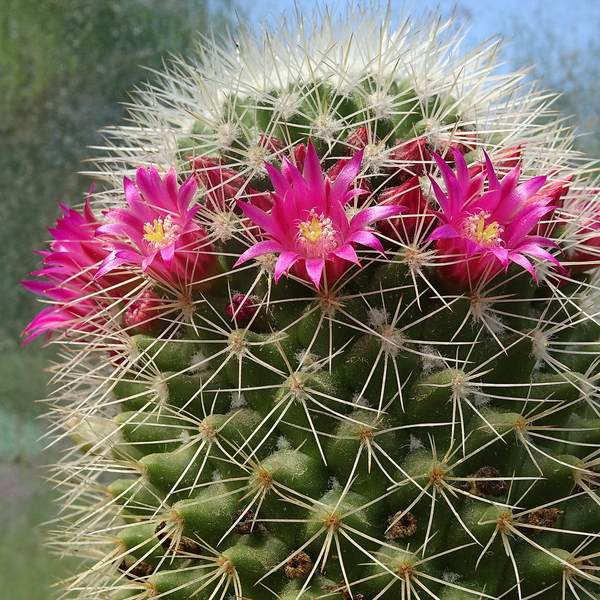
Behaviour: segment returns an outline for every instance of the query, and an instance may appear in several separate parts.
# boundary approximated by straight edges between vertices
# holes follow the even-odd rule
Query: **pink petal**
[[[451,220],[462,206],[453,206],[444,192],[439,185],[435,179],[429,176],[429,180],[432,186],[437,200],[440,205],[441,210],[440,217],[449,220]]]
[[[283,200],[288,192],[290,191],[291,187],[289,182],[283,174],[270,164],[265,163],[265,168],[266,168],[270,179],[273,186],[275,195],[280,197]],[[286,157],[283,157],[282,162],[282,172],[286,169],[292,168],[296,169],[289,162]]]
[[[334,250],[330,253],[338,257],[354,263],[360,265],[358,257],[355,250],[351,245],[347,243]],[[375,239],[378,243],[380,241],[375,238]]]
[[[509,263],[509,259],[510,253],[504,248],[487,248],[488,253],[494,255],[501,263],[505,270],[508,268]]]
[[[457,178],[461,189],[465,192],[469,189],[470,183],[470,178],[467,165],[465,160],[462,154],[456,149],[452,148],[453,153],[456,166]]]
[[[456,238],[460,237],[452,225],[448,224],[444,224],[436,228],[427,238],[424,242],[428,242],[433,240],[448,239]]]
[[[347,242],[353,242],[361,244],[372,248],[384,254],[384,250],[379,239],[374,235],[370,232],[366,230],[360,230],[347,237]]]
[[[239,257],[234,266],[234,268],[243,263],[249,260],[265,254],[280,252],[284,250],[284,248],[277,241],[263,241],[253,245],[249,248]]]
[[[527,254],[543,260],[548,260],[556,265],[560,265],[560,264],[557,258],[549,252],[542,248],[536,245],[531,244],[527,244],[522,246],[519,246],[516,252],[521,253],[525,253]]]
[[[521,254],[515,253],[511,253],[508,258],[513,262],[521,266],[530,273],[536,282],[539,283],[537,276],[533,267],[530,261],[526,257]]]
[[[178,206],[179,194],[177,178],[174,168],[170,168],[165,177],[164,178],[164,185],[166,189],[166,193],[169,199],[170,199],[174,206]],[[178,212],[183,213],[187,208],[187,206],[183,206]]]
[[[319,290],[320,282],[322,275],[325,263],[324,259],[320,258],[315,258],[313,259],[306,259],[305,264],[306,270],[309,277],[314,284],[318,291]]]
[[[439,202],[438,190],[443,197],[448,199],[450,206],[450,213],[453,214],[457,211],[464,205],[466,198],[464,198],[460,185],[454,173],[448,164],[438,155],[434,152],[431,152],[440,170],[443,179],[446,185],[447,194],[444,193],[432,177],[430,179],[434,185],[436,196]],[[447,211],[443,209],[445,213]]]
[[[129,205],[134,202],[140,202],[141,198],[138,190],[135,184],[131,180],[124,176],[124,191],[126,200]]]
[[[236,202],[247,216],[257,225],[274,238],[283,242],[285,240],[289,237],[289,233],[282,229],[278,221],[268,214],[254,205],[238,200]]]
[[[494,215],[497,220],[505,223],[509,220],[515,218],[516,214],[525,204],[545,183],[547,177],[541,176],[530,179],[518,186],[512,191],[508,197],[503,199],[498,208],[498,212]]]
[[[193,197],[196,192],[198,183],[196,178],[190,175],[184,182],[181,186],[179,190],[178,199],[178,211],[182,214],[187,210],[191,201]],[[199,205],[194,211],[195,212],[199,209]]]
[[[352,158],[342,169],[336,178],[332,186],[331,193],[332,198],[337,198],[341,200],[345,193],[356,178],[360,170],[360,167],[364,153],[364,149],[362,149],[352,157]],[[350,199],[349,197],[346,202]]]
[[[484,152],[486,165],[486,173],[488,180],[489,190],[495,190],[500,188],[500,185],[492,163],[490,158],[486,151]]]
[[[283,251],[279,256],[275,268],[274,277],[277,284],[282,274],[287,273],[289,269],[294,263],[303,258],[298,254],[291,251]]]
[[[316,197],[320,197],[324,198],[325,194],[325,185],[323,172],[318,155],[311,141],[309,139],[303,173],[303,177],[311,193]]]
[[[552,211],[555,207],[541,206],[536,203],[528,205],[515,216],[506,229],[504,233],[503,238],[509,247],[514,247],[531,231],[535,228],[544,215]]]
[[[391,205],[387,206],[376,206],[367,208],[362,210],[354,216],[350,222],[350,229],[352,230],[359,229],[373,222],[391,217],[407,210],[408,207],[396,205]]]
[[[160,250],[160,255],[169,266],[173,261],[175,253],[176,245],[177,244],[173,243]]]
[[[114,252],[107,256],[100,265],[98,270],[94,276],[94,279],[98,279],[107,273],[119,267],[124,264],[140,264],[142,261],[140,255],[132,251],[117,251],[119,252]]]
[[[151,254],[150,255],[144,256],[141,262],[141,267],[143,272],[147,272],[147,270],[151,267],[153,262],[157,258],[158,254],[159,253],[155,252]]]

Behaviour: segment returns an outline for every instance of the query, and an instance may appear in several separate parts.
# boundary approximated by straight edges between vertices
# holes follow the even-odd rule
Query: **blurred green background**
[[[267,7],[276,10],[281,3],[248,2],[246,7],[227,0],[0,0],[0,307],[0,517],[0,594],[14,600],[49,600],[57,595],[49,586],[66,576],[74,565],[51,554],[43,545],[43,523],[56,516],[55,491],[42,477],[49,472],[42,466],[58,459],[60,447],[43,450],[44,444],[35,441],[45,432],[44,405],[33,401],[45,397],[48,377],[43,368],[53,356],[40,340],[21,348],[20,333],[41,306],[18,282],[38,265],[38,256],[29,250],[43,248],[48,236],[46,229],[59,216],[58,201],[70,205],[80,203],[92,182],[76,174],[85,159],[95,154],[89,147],[102,143],[98,130],[123,118],[127,92],[151,76],[140,67],[160,68],[162,58],[171,53],[189,53],[195,32],[235,30],[236,13],[248,14],[253,21],[260,22]],[[501,32],[514,38],[512,58],[517,66],[531,60],[539,65],[537,73],[545,77],[545,85],[566,92],[559,105],[588,131],[596,129],[600,120],[600,65],[594,57],[600,54],[598,39],[583,49],[565,44],[563,34],[550,26],[543,2],[523,0],[538,17],[518,20]],[[600,157],[600,137],[597,133],[582,140],[581,148]],[[600,18],[597,8],[590,20],[599,28]],[[468,7],[459,5],[459,13],[469,16]],[[469,38],[479,41],[476,27]]]

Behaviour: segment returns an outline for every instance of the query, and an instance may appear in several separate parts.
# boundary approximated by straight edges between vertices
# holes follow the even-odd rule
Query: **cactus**
[[[199,600],[234,598],[259,600],[518,599],[600,599],[599,392],[600,319],[597,306],[600,226],[594,164],[572,150],[574,136],[550,109],[552,97],[523,81],[524,73],[497,73],[497,43],[460,53],[461,32],[454,22],[407,20],[397,28],[349,7],[337,22],[324,8],[311,17],[301,13],[262,33],[245,28],[229,46],[201,42],[195,62],[178,59],[133,100],[130,126],[106,130],[107,145],[92,174],[105,184],[92,192],[81,211],[64,207],[39,271],[25,285],[51,302],[26,328],[27,341],[44,333],[63,348],[50,402],[55,438],[74,440],[57,470],[64,506],[53,540],[61,552],[82,556],[82,572],[65,582],[64,598]]]

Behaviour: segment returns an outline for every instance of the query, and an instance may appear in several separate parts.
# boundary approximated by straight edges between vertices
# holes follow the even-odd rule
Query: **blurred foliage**
[[[223,3],[219,11],[211,10],[205,0],[0,0],[0,21],[2,45],[0,49],[0,92],[3,97],[2,113],[28,121],[37,111],[50,108],[47,103],[56,100],[72,105],[90,104],[91,94],[112,104],[123,99],[123,92],[143,76],[139,66],[158,67],[163,57],[172,52],[186,53],[190,49],[195,31],[207,30],[207,26],[215,25],[215,30],[222,29],[231,5]],[[22,124],[4,122],[1,130],[14,130]]]
[[[39,340],[21,348],[20,333],[42,305],[18,283],[38,266],[40,256],[29,250],[43,248],[48,235],[46,230],[60,214],[58,203],[73,205],[81,202],[92,181],[76,174],[85,159],[95,154],[89,147],[101,143],[99,128],[117,123],[124,117],[127,92],[153,76],[144,68],[159,69],[169,54],[188,54],[198,33],[224,33],[232,23],[233,0],[9,0],[0,0],[0,207],[0,295],[3,309],[0,314],[0,418],[4,426],[0,431],[0,516],[4,540],[0,550],[0,584],[13,600],[46,600],[57,596],[57,592],[47,588],[68,572],[69,562],[60,562],[43,547],[39,524],[56,515],[51,500],[53,486],[43,483],[41,465],[56,460],[59,448],[41,453],[44,444],[35,442],[44,432],[47,422],[34,418],[43,412],[43,405],[33,401],[44,397],[49,375],[42,370],[54,357],[52,348],[41,350]]]
[[[600,54],[600,38],[597,34],[600,29],[600,3],[590,0],[585,3],[585,20],[568,29],[561,29],[554,26],[553,16],[548,10],[548,2],[538,0],[533,18],[525,19],[514,19],[512,26],[513,41],[511,49],[515,56],[514,63],[519,66],[528,63],[535,68],[531,76],[535,79],[541,78],[544,87],[562,94],[554,105],[560,112],[568,117],[567,123],[576,126],[582,135],[578,141],[578,149],[595,158],[600,158],[600,63],[597,58]]]

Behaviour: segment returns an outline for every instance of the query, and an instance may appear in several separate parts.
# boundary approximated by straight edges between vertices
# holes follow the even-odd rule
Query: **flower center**
[[[170,214],[165,218],[155,219],[152,224],[147,222],[144,226],[144,237],[148,242],[153,251],[161,250],[175,242],[181,234],[181,227],[173,221]]]
[[[297,242],[301,245],[302,253],[306,258],[324,258],[339,245],[338,239],[339,235],[333,226],[330,218],[326,218],[324,214],[318,215],[314,209],[311,209],[307,220],[299,223],[298,227]]]
[[[472,241],[483,247],[499,247],[503,242],[501,236],[504,231],[504,229],[496,220],[486,224],[486,220],[491,217],[490,213],[482,211],[478,214],[469,216],[465,220],[463,224],[463,234]]]

